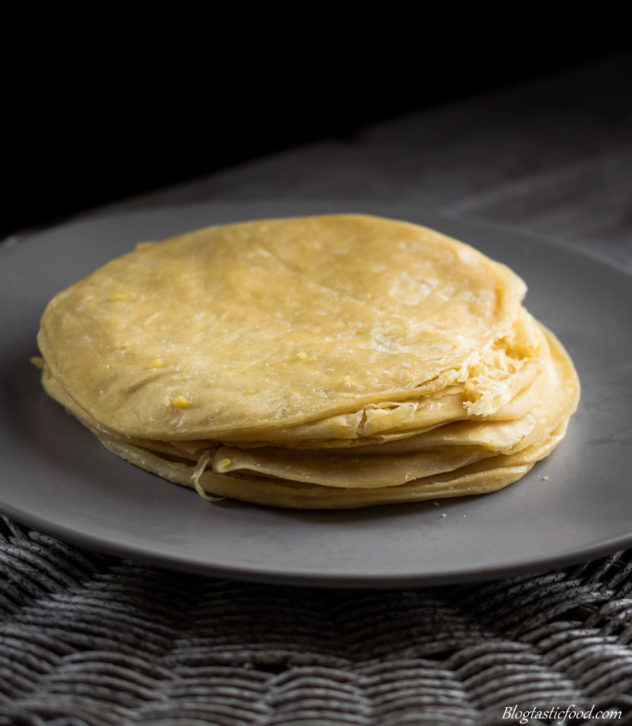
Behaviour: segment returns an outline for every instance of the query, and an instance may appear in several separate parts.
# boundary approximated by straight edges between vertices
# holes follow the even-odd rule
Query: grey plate
[[[146,211],[67,225],[0,248],[2,411],[0,421],[0,449],[2,461],[0,508],[14,519],[77,544],[178,569],[255,580],[337,586],[390,586],[445,583],[513,574],[591,558],[632,544],[632,483],[630,479],[632,338],[629,334],[632,299],[631,277],[578,253],[512,231],[387,204],[275,203],[209,205]],[[35,341],[39,318],[47,301],[58,291],[143,239],[157,239],[204,225],[264,217],[332,212],[361,211],[418,221],[461,239],[514,268],[529,284],[527,307],[558,334],[575,360],[584,389],[580,408],[559,448],[520,482],[491,495],[412,505],[400,505],[347,512],[306,512],[269,509],[237,503],[207,504],[194,493],[137,469],[107,452],[93,436],[44,394],[29,357],[37,353]]]

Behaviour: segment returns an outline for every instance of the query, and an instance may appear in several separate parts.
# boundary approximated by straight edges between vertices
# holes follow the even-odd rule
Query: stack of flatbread
[[[258,221],[211,227],[155,243],[144,243],[55,296],[45,311],[38,338],[45,389],[87,427],[116,455],[169,480],[194,488],[206,498],[228,497],[260,504],[302,508],[345,508],[475,494],[496,490],[520,478],[560,442],[578,402],[579,384],[572,362],[559,341],[521,306],[527,287],[515,273],[467,245],[418,225],[361,215],[334,215]]]

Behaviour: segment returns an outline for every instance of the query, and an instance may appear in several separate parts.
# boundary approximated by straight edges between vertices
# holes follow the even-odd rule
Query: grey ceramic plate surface
[[[502,576],[578,561],[632,545],[632,485],[629,460],[632,447],[632,338],[629,334],[632,308],[632,278],[611,267],[567,249],[504,229],[389,205],[273,202],[194,206],[145,211],[66,225],[0,248],[2,408],[0,422],[1,487],[0,510],[25,524],[80,545],[173,568],[252,580],[334,586],[395,586],[444,583]],[[515,269],[529,284],[526,307],[559,335],[575,361],[583,386],[582,402],[560,447],[520,482],[491,495],[427,503],[335,512],[307,512],[269,509],[233,502],[209,505],[192,492],[137,469],[107,452],[89,432],[44,394],[29,357],[37,353],[35,338],[41,313],[52,295],[112,258],[132,249],[137,241],[160,238],[209,224],[334,211],[362,211],[423,223],[469,243]]]

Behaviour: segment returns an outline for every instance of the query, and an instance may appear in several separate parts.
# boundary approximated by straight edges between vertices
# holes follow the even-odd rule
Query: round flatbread
[[[38,341],[49,371],[74,401],[104,426],[121,434],[158,439],[222,438],[296,426],[385,401],[401,401],[442,389],[467,375],[467,366],[475,364],[499,336],[511,329],[525,291],[524,283],[510,270],[461,243],[416,225],[360,215],[338,215],[284,220],[270,220],[208,228],[154,244],[144,243],[53,298],[43,315]]]
[[[345,508],[488,492],[514,482],[560,442],[579,399],[579,382],[570,358],[557,338],[531,317],[521,303],[527,287],[512,271],[462,243],[417,225],[362,215],[337,215],[249,222],[208,228],[156,243],[144,243],[57,295],[46,308],[39,332],[44,388],[120,457],[176,483],[192,487],[205,497],[225,496],[261,504],[305,508]]]

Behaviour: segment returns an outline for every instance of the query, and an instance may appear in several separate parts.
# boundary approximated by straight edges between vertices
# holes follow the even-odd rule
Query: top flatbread
[[[385,402],[400,402],[441,391],[465,377],[516,320],[526,285],[512,272],[466,245],[420,226],[360,215],[331,216],[261,221],[208,228],[156,243],[138,245],[136,250],[108,264],[55,297],[44,312],[38,342],[50,373],[64,393],[104,428],[126,436],[171,440],[218,440],[303,425]]]

